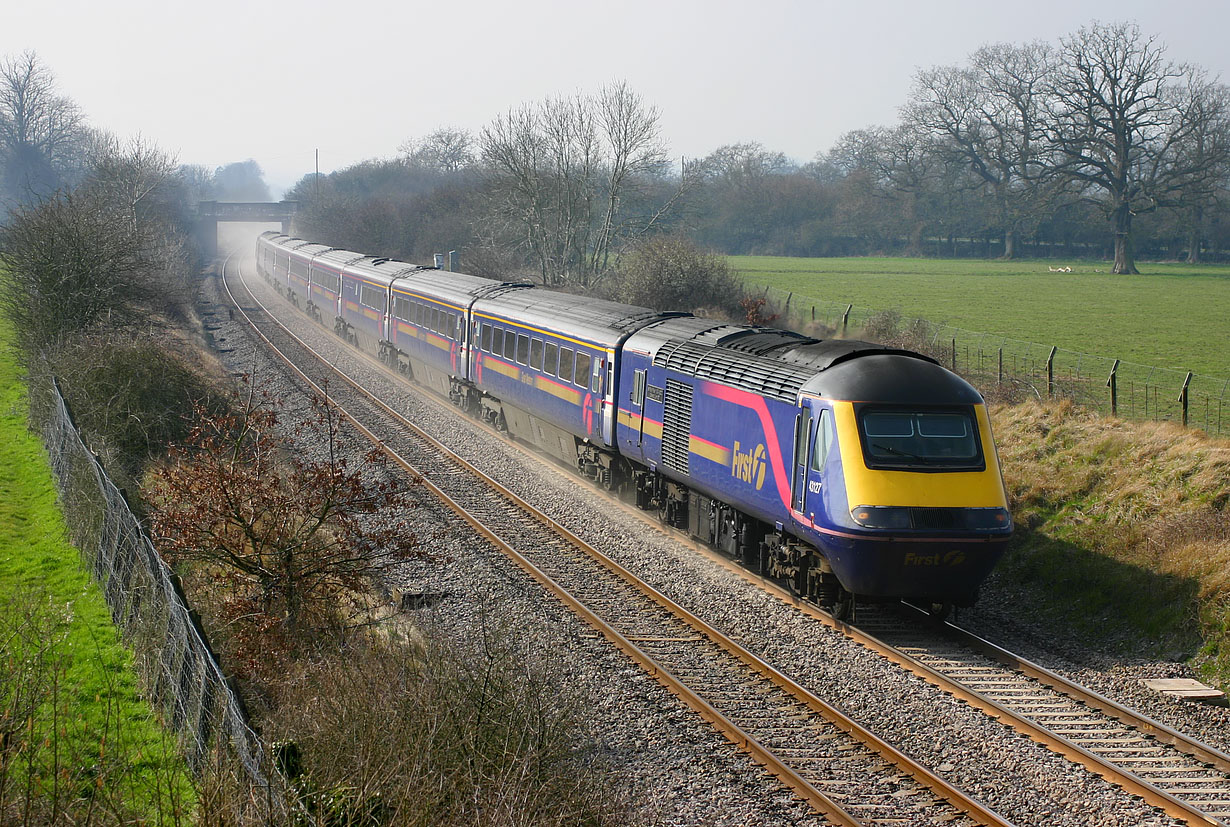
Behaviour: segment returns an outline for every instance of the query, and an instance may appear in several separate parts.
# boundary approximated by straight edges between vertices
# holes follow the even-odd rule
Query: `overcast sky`
[[[293,0],[287,2],[136,0],[5,0],[0,15],[0,56],[33,49],[55,73],[61,90],[81,106],[93,124],[126,137],[140,132],[187,163],[214,166],[255,158],[276,195],[314,168],[317,149],[322,173],[369,158],[395,156],[398,144],[446,125],[477,131],[499,112],[550,96],[595,90],[609,80],[623,80],[661,111],[663,134],[675,156],[699,157],[726,143],[757,141],[802,162],[829,148],[844,131],[893,122],[916,69],[960,62],[984,43],[1058,39],[1093,21],[1132,21],[1165,44],[1170,59],[1195,63],[1230,83],[1230,3],[1220,0],[1027,0],[1017,3],[953,0],[846,0],[842,2],[621,0],[597,4],[574,0],[388,2]]]

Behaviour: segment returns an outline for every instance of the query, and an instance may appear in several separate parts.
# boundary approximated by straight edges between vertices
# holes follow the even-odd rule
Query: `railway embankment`
[[[995,408],[993,420],[1018,534],[989,587],[1010,595],[1023,620],[1045,626],[1050,637],[1067,635],[1084,649],[1103,653],[1107,658],[1186,661],[1206,680],[1227,688],[1230,679],[1230,443],[1168,423],[1120,421],[1066,404],[1029,403]]]

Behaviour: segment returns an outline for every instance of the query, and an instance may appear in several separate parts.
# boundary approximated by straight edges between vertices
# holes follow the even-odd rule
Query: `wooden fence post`
[[[1054,357],[1057,351],[1057,347],[1053,346],[1047,358],[1047,380],[1048,398],[1053,396],[1053,365]]]
[[[1107,383],[1107,385],[1110,389],[1111,409],[1112,416],[1117,416],[1117,369],[1121,361],[1116,359],[1112,367]]]
[[[1193,376],[1193,372],[1188,372],[1184,381],[1178,401],[1181,403],[1182,413],[1182,423],[1185,428],[1188,425],[1189,413],[1189,386]]]
[[[842,320],[842,333],[843,337],[846,334],[849,316],[852,309],[852,304],[847,306],[847,307],[843,315]]]

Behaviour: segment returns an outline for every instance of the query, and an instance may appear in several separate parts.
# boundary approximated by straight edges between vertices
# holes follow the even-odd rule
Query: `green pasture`
[[[1110,275],[1107,261],[1002,261],[888,258],[800,258],[734,255],[729,262],[749,284],[793,293],[792,308],[807,314],[810,304],[854,305],[860,319],[873,310],[896,310],[905,318],[923,318],[929,321],[1138,364],[1230,378],[1230,266],[1138,262],[1141,276]],[[1071,273],[1049,272],[1056,267],[1071,267]]]
[[[33,800],[77,813],[92,811],[89,801],[105,789],[106,802],[94,801],[92,813],[118,817],[115,807],[147,824],[178,822],[192,801],[191,784],[173,739],[160,728],[149,707],[139,696],[131,654],[121,643],[101,593],[83,568],[78,551],[68,543],[46,454],[39,439],[27,430],[26,394],[8,344],[9,327],[0,319],[0,632],[0,720],[11,714],[24,722],[17,730],[29,740],[6,741],[10,761],[6,792],[32,793]]]

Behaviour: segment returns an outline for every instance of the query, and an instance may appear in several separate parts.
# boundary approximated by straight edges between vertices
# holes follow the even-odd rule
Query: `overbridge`
[[[218,236],[218,223],[223,222],[268,223],[280,223],[283,234],[290,234],[290,222],[298,207],[298,201],[283,201],[277,202],[236,202],[202,201],[197,203],[197,239],[205,257],[210,258],[217,256]]]

